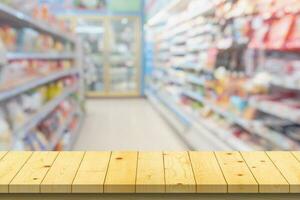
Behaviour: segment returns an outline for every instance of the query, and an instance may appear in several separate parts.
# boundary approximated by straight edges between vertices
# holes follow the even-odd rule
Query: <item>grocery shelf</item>
[[[81,106],[84,102],[84,90],[81,74],[81,68],[84,66],[70,66],[73,64],[80,64],[82,58],[80,49],[81,45],[76,39],[74,34],[66,32],[66,29],[59,29],[62,27],[58,21],[54,23],[50,16],[39,18],[32,17],[31,13],[24,13],[18,9],[16,3],[12,4],[0,3],[0,24],[4,26],[2,38],[3,42],[3,52],[2,64],[5,71],[0,89],[0,102],[4,102],[2,109],[6,111],[3,120],[12,127],[10,138],[11,144],[7,144],[7,148],[16,149],[22,148],[35,150],[39,148],[52,151],[62,137],[72,119],[77,113],[69,113],[55,133],[51,133],[51,139],[48,143],[45,139],[50,137],[45,130],[35,130],[46,119],[55,123],[55,118],[65,108],[58,106],[64,101],[67,105],[72,101]],[[13,108],[9,110],[8,107],[10,102],[14,102],[19,107],[25,118],[22,124],[14,122],[18,119],[13,119],[11,112],[15,112]],[[25,93],[26,102],[33,103],[44,103],[35,111],[27,114],[27,109],[23,101],[19,101],[19,97]],[[74,83],[65,87],[60,93],[53,97],[55,91],[59,90],[61,84],[57,85],[57,81],[65,78],[68,80],[64,85],[68,83]],[[30,73],[24,73],[16,78],[15,74],[7,74],[16,72],[21,61],[23,71],[30,71]],[[42,99],[34,97],[35,94],[39,97],[52,96],[50,100],[46,102],[41,102]],[[30,69],[41,65],[46,68],[32,73]],[[44,8],[38,8],[33,12],[45,12]],[[43,91],[35,90],[42,87]],[[16,5],[12,8],[8,5]],[[28,97],[27,93],[33,94]],[[54,86],[49,88],[49,84]],[[76,98],[72,96],[76,93]],[[40,132],[35,135],[34,132]],[[52,126],[48,124],[44,126]]]
[[[217,137],[228,144],[232,149],[237,150],[245,151],[260,150],[258,147],[254,147],[249,145],[237,138],[232,135],[232,133],[217,125],[212,121],[206,120],[202,118],[202,119],[199,120],[199,124],[200,123],[209,130],[213,133],[217,135]]]
[[[20,60],[27,59],[44,60],[60,60],[65,59],[63,60],[70,59],[74,59],[75,57],[74,53],[39,53],[21,52],[9,52],[11,53],[7,53],[6,56],[7,60]]]
[[[171,83],[179,85],[183,85],[185,83],[183,79],[171,77],[167,77],[165,81]]]
[[[189,74],[191,75],[187,75],[186,81],[190,83],[197,84],[195,85],[203,86],[205,82],[206,81],[202,78],[196,77],[198,76],[193,75]]]
[[[39,21],[32,18],[32,17],[28,16],[17,10],[13,8],[7,6],[3,4],[0,4],[0,17],[1,21],[4,21],[9,24],[16,27],[22,27],[31,28],[43,33],[48,34],[54,37],[55,38],[59,39],[73,43],[75,43],[75,39],[71,34],[67,34],[54,28],[50,25],[44,22]]]
[[[183,117],[188,122],[187,127],[191,127],[197,131],[197,135],[193,135],[186,127],[182,137],[189,138],[188,144],[189,142],[193,147],[197,147],[197,142],[196,137],[198,140],[200,136],[205,136],[208,140],[213,141],[214,145],[221,149],[227,149],[244,150],[246,151],[251,150],[258,149],[257,147],[253,147],[238,139],[231,135],[231,133],[226,133],[222,127],[218,127],[211,122],[205,119],[198,116],[197,117],[187,113],[176,105],[170,99],[165,96],[158,93],[154,94],[148,91],[145,93],[150,100],[154,98],[158,99],[161,104],[173,112],[177,117],[181,118],[181,122]],[[175,124],[177,127],[176,123]]]
[[[255,134],[267,140],[273,144],[274,145],[282,149],[289,149],[289,145],[291,144],[294,146],[298,146],[295,142],[284,135],[275,131],[273,131],[266,127],[260,122],[256,120],[257,121],[250,121],[243,119],[239,116],[231,112],[229,112],[210,102],[206,100],[200,95],[194,92],[190,91],[183,91],[182,93],[188,97],[189,97],[207,106],[211,109],[216,113],[222,116],[227,119],[227,120],[236,124],[240,126],[251,133]]]
[[[179,118],[182,123],[186,125],[190,125],[191,123],[190,119],[189,118],[186,114],[182,113],[182,111],[174,104],[172,102],[166,95],[162,94],[155,93],[157,94],[155,95],[158,99],[161,102],[169,109],[174,113],[175,113],[178,118]]]
[[[195,70],[199,69],[196,67],[197,65],[193,63],[185,63],[183,64],[178,65],[172,67],[174,68],[183,69],[186,70],[184,69],[189,70]]]
[[[300,119],[300,112],[298,105],[300,87],[299,74],[299,44],[295,43],[295,37],[291,37],[288,33],[282,35],[281,44],[275,45],[273,40],[277,37],[276,32],[279,26],[275,23],[270,24],[265,21],[261,25],[268,30],[269,38],[262,43],[259,39],[259,31],[255,24],[256,18],[264,19],[264,14],[272,12],[278,22],[290,17],[291,22],[285,24],[295,36],[296,25],[292,22],[292,18],[297,18],[298,9],[282,14],[282,10],[286,10],[295,4],[283,5],[277,10],[272,10],[272,2],[268,2],[266,8],[259,11],[254,11],[259,3],[250,1],[246,3],[242,1],[225,1],[221,0],[212,2],[192,1],[184,8],[173,12],[166,10],[165,17],[155,17],[156,23],[148,22],[149,41],[155,46],[159,46],[169,41],[171,54],[166,64],[181,72],[180,76],[185,78],[184,84],[180,85],[170,84],[165,76],[155,77],[156,82],[160,83],[159,91],[169,89],[176,95],[176,101],[188,104],[187,109],[189,116],[195,112],[196,119],[200,118],[201,127],[205,127],[218,135],[218,130],[222,130],[219,135],[222,140],[234,141],[230,145],[240,149],[246,150],[258,145],[266,149],[296,150],[300,149],[300,144],[296,136],[299,131]],[[197,116],[201,106],[215,114],[205,119]],[[208,119],[211,117],[223,118],[219,121],[225,123],[229,133],[233,130],[236,135],[226,134],[227,130],[223,130],[222,123],[218,124],[218,120]],[[154,49],[149,59],[156,60],[162,54],[159,50]],[[250,148],[241,143],[243,138],[239,141],[240,134],[250,142]],[[248,27],[254,34],[250,35],[243,32],[248,22]],[[168,73],[168,79],[178,78],[177,74]],[[228,135],[234,139],[229,139],[223,135]],[[224,26],[219,24],[220,21],[224,21]],[[266,100],[275,98],[276,101]],[[207,78],[210,84],[206,85]],[[214,98],[205,98],[212,95]],[[177,0],[175,5],[181,2]],[[216,97],[219,101],[213,101]],[[153,67],[158,64],[154,62]],[[154,77],[152,73],[149,77]]]
[[[72,150],[73,146],[74,146],[78,136],[79,136],[79,134],[84,123],[85,118],[85,114],[84,112],[81,112],[77,113],[77,114],[79,118],[79,121],[77,126],[73,132],[71,137],[71,141],[69,143],[66,148],[66,150]]]
[[[160,101],[155,93],[146,89],[145,94],[147,98],[151,104],[155,109],[155,110],[159,112],[163,118],[168,122],[175,131],[176,129],[176,133],[185,131],[188,127],[188,125],[181,123],[178,117],[173,111],[168,108]]]
[[[76,74],[80,71],[79,70],[75,68],[73,69],[65,70],[53,73],[50,74],[44,77],[35,79],[36,80],[29,81],[25,83],[19,84],[15,86],[12,88],[10,88],[0,91],[0,101],[2,101],[13,97],[20,94],[37,87],[41,86],[45,84],[56,80],[69,75]]]
[[[200,141],[201,137],[205,137],[206,138],[213,143],[212,150],[231,150],[234,148],[228,144],[227,141],[222,140],[214,133],[206,127],[204,121],[201,120],[203,119],[196,119],[196,118],[192,120],[194,120],[193,127],[196,130],[197,134],[198,135],[190,139],[194,146],[198,146]],[[203,149],[206,150],[208,149]]]
[[[177,8],[182,7],[182,6],[187,4],[189,2],[187,1],[180,0],[177,0],[173,1],[163,8],[159,12],[149,19],[148,24],[149,26],[153,26],[157,25],[163,21],[161,20],[163,20],[168,16],[167,13],[168,12],[172,10],[176,10]]]
[[[48,148],[50,151],[55,150],[56,145],[62,140],[62,136],[63,137],[65,132],[68,128],[75,116],[79,118],[77,127],[75,129],[71,134],[71,140],[65,149],[66,150],[71,150],[71,149],[73,145],[76,140],[77,136],[78,135],[83,124],[84,117],[84,113],[79,109],[75,112],[72,112],[65,121],[65,122],[59,129],[55,135],[55,137],[51,140]]]
[[[25,137],[25,136],[29,131],[35,127],[57,107],[62,101],[72,94],[78,89],[78,85],[75,85],[67,89],[61,94],[49,102],[44,105],[38,112],[28,119],[26,123],[22,126],[13,131],[17,139],[21,139]]]
[[[67,118],[64,123],[58,130],[54,135],[50,142],[48,149],[48,150],[52,151],[50,150],[55,150],[56,145],[59,143],[64,135],[65,131],[69,126],[73,119],[76,115],[76,112],[72,112]]]
[[[261,111],[275,116],[280,118],[288,120],[297,124],[300,124],[300,113],[299,109],[290,108],[290,107],[282,105],[279,105],[281,104],[270,101],[256,101],[252,100],[254,101],[250,101],[250,105]]]
[[[199,102],[202,103],[204,102],[203,96],[194,92],[190,91],[183,91],[182,94]]]
[[[210,138],[213,138],[214,143],[222,143],[224,147],[225,146],[229,147],[230,149],[247,151],[252,150],[259,150],[258,147],[254,147],[240,140],[232,135],[232,133],[217,125],[211,120],[206,119],[198,115],[196,116],[195,114],[191,113],[192,118],[194,127],[202,134],[206,132],[202,130],[205,129],[210,133]]]
[[[300,90],[300,83],[297,79],[297,81],[291,81],[291,78],[286,78],[273,76],[271,80],[271,84],[275,86],[277,86],[288,89],[293,90]]]

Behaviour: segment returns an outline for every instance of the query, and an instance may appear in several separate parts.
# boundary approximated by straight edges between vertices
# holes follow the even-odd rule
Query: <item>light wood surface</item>
[[[294,157],[292,153],[288,152],[277,152],[273,151],[275,152],[267,152],[268,155],[273,162],[288,182],[290,185],[290,192],[293,193],[299,193],[300,191],[300,164],[298,160]]]
[[[167,193],[195,193],[196,191],[196,186],[192,168],[188,153],[186,152],[165,152],[164,155],[165,172],[166,190]]]
[[[58,152],[34,152],[30,158],[23,167],[10,184],[9,187],[9,192],[12,193],[39,193],[40,191],[40,185],[48,171],[52,165],[58,154]]]
[[[137,193],[164,193],[165,191],[164,167],[163,154],[162,152],[161,152],[139,152],[137,169],[136,190]]]
[[[111,156],[110,162],[107,173],[104,188],[104,192],[109,193],[135,193],[135,183],[136,179],[137,163],[137,159],[138,153],[136,152],[113,152]]]
[[[1,159],[0,166],[0,191],[1,193],[5,193],[9,192],[9,184],[20,170],[32,154],[32,152],[9,152]],[[5,155],[3,154],[5,153],[1,153],[1,156]]]
[[[257,193],[258,191],[258,184],[252,174],[247,165],[244,161],[242,157],[239,152],[215,152],[216,156],[219,162],[221,168],[223,172],[225,178],[228,184],[228,192],[231,193]]]
[[[72,183],[83,158],[84,152],[60,152],[52,166],[41,184],[41,192],[44,193],[71,193]]]
[[[250,193],[258,194],[253,196],[249,195],[244,199],[259,199],[265,197],[270,193],[279,193],[283,194],[292,193],[300,194],[300,152],[138,152],[134,151],[128,152],[115,152],[0,152],[0,193],[9,193],[15,197],[20,193],[34,193],[31,197],[50,197],[45,194],[55,193],[80,195],[80,193],[91,194],[114,193],[151,193],[162,194],[156,198],[172,193],[198,193],[199,199],[207,194],[227,193],[232,194],[229,199],[235,194]],[[91,196],[91,199],[106,199],[101,196]],[[103,196],[109,198],[108,194]]]
[[[225,180],[219,165],[215,156],[213,152],[189,152],[190,157],[194,173],[197,186],[197,192],[200,193],[227,193],[227,184]]]
[[[244,159],[248,165],[251,171],[259,185],[259,192],[262,193],[288,193],[289,191],[289,184],[277,169],[276,167],[268,157],[265,152],[242,152],[242,155]]]
[[[173,194],[4,194],[0,195],[0,200],[299,200],[300,194],[239,194],[190,194],[192,193],[186,194],[178,194],[171,193]]]
[[[111,154],[111,152],[86,152],[77,173],[72,185],[72,192],[75,193],[103,193],[103,187],[107,170]]]

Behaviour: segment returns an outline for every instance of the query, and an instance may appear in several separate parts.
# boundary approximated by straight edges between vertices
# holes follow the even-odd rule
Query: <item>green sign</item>
[[[141,1],[143,0],[108,0],[107,2],[108,10],[112,12],[140,12],[141,6]]]

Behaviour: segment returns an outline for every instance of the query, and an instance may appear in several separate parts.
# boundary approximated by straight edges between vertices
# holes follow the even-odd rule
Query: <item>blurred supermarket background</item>
[[[186,150],[300,150],[300,0],[96,0],[1,0],[0,8],[0,150]]]

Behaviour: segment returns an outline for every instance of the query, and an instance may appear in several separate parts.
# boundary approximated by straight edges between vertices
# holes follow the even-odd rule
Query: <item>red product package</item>
[[[300,50],[300,14],[296,15],[298,16],[294,16],[294,18],[290,34],[289,33],[287,41],[285,47],[285,48],[289,50]]]
[[[269,21],[265,20],[263,20],[260,18],[256,19],[255,18],[252,22],[252,37],[249,44],[249,48],[260,49],[264,49],[267,37],[270,27]]]
[[[207,63],[205,64],[207,64],[207,68],[212,69],[214,68],[216,61],[218,53],[218,49],[216,48],[210,48],[208,51]]]
[[[294,20],[294,16],[290,14],[288,15],[286,15],[280,18],[273,19],[271,23],[271,27],[268,34],[267,39],[266,48],[268,49],[283,50],[285,49],[285,45],[289,34],[290,34],[292,27],[293,22]]]

